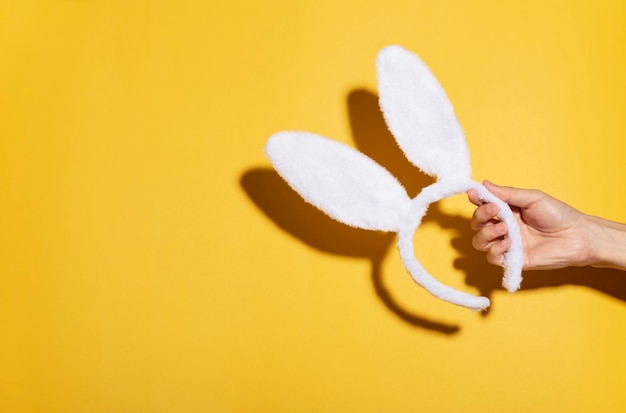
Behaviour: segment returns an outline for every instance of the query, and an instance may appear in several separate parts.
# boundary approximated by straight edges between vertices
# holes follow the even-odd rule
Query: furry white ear
[[[275,169],[288,184],[308,202],[338,221],[351,226],[370,230],[397,231],[401,218],[411,202],[404,188],[393,175],[369,157],[346,145],[308,132],[280,132],[270,137],[266,145],[266,152]]]
[[[462,177],[468,179],[471,175],[469,153],[462,129],[456,117],[452,106],[443,89],[434,76],[418,56],[398,46],[389,46],[380,51],[377,58],[377,75],[380,101],[380,105],[388,127],[394,136],[398,144],[410,161],[424,172],[442,179]]]

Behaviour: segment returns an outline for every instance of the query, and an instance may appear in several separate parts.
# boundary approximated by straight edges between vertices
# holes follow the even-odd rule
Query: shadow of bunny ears
[[[405,309],[393,296],[392,292],[385,284],[381,266],[395,239],[395,234],[387,232],[365,231],[347,226],[331,219],[325,214],[302,200],[295,192],[290,189],[275,171],[267,168],[253,168],[244,173],[240,181],[241,186],[248,196],[263,213],[281,229],[318,251],[353,258],[366,258],[371,264],[371,275],[374,291],[385,307],[403,321],[415,327],[446,335],[452,335],[460,330],[459,326],[442,322],[425,317]]]

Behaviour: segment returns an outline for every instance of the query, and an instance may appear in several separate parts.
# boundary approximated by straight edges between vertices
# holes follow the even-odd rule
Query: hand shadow
[[[414,326],[449,335],[459,332],[459,327],[432,320],[409,312],[396,302],[382,281],[381,265],[390,247],[394,244],[395,234],[351,228],[332,219],[314,207],[304,202],[282,179],[274,170],[267,168],[254,168],[244,173],[240,182],[243,189],[262,212],[282,229],[317,250],[342,256],[368,259],[371,263],[371,275],[376,293],[388,309],[404,321]]]

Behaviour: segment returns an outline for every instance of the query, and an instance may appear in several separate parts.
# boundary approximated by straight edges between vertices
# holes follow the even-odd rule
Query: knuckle
[[[472,245],[474,248],[475,249],[479,251],[486,251],[486,248],[484,243],[482,239],[479,234],[476,234],[472,239]]]
[[[496,254],[491,251],[487,254],[487,258],[488,262],[494,265],[498,266],[502,266],[503,264],[503,256],[500,254]]]
[[[478,221],[474,214],[470,222],[470,226],[472,230],[477,231],[479,230]]]

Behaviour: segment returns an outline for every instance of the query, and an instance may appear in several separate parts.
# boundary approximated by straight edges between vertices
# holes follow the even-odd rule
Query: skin
[[[524,248],[524,270],[545,270],[576,266],[590,266],[626,270],[626,225],[585,214],[539,190],[500,186],[485,180],[484,185],[492,193],[510,205],[519,224]],[[482,202],[474,190],[469,190],[468,199],[477,206],[471,220],[471,227],[477,232],[473,238],[473,245],[475,249],[486,252],[488,262],[497,265],[502,265],[503,255],[510,247],[510,240],[507,236],[507,225],[495,218],[499,210],[495,204]]]

